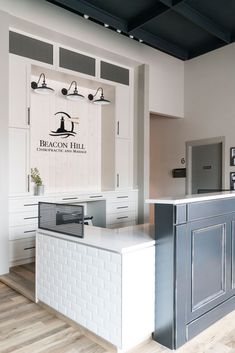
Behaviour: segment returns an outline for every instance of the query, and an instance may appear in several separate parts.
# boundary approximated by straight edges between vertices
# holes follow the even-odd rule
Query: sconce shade
[[[101,87],[99,87],[96,92],[95,95],[90,94],[89,93],[88,98],[91,102],[92,100],[94,104],[101,105],[107,105],[111,103],[110,101],[104,98],[103,92],[103,88]],[[100,92],[101,90],[101,94],[99,99],[93,100],[97,94],[99,90]]]
[[[67,99],[72,101],[76,101],[84,98],[84,96],[78,93],[77,87],[77,83],[76,81],[72,81],[68,90],[66,88],[62,88],[61,93],[65,96],[66,96]],[[70,87],[74,84],[75,87],[73,93],[69,93],[69,90],[72,88]]]
[[[31,83],[31,87],[34,91],[35,92],[41,94],[47,95],[53,93],[54,91],[55,90],[50,87],[48,87],[46,83],[45,74],[43,73],[41,73],[39,77],[38,82],[32,81]],[[43,77],[43,81],[42,81],[41,85],[39,85],[42,77]]]

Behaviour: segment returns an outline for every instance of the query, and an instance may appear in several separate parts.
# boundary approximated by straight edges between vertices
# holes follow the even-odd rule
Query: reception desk
[[[150,337],[154,329],[154,315],[155,251],[154,228],[148,224],[116,229],[108,229],[91,226],[84,226],[84,238],[77,237],[38,228],[36,239],[37,243],[36,250],[36,299],[51,307],[91,332],[109,342],[119,351],[127,351]]]
[[[179,198],[157,199],[147,200],[147,202],[155,204],[156,267],[155,301],[155,323],[154,340],[172,349],[176,349],[182,345],[229,312],[235,309],[235,192],[222,192],[217,194],[198,195]]]

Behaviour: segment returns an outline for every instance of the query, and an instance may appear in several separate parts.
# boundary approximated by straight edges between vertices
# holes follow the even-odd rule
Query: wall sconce
[[[68,89],[68,90],[64,88],[62,88],[61,93],[65,96],[66,96],[67,99],[75,101],[79,100],[84,98],[84,96],[78,93],[77,87],[77,83],[76,81],[72,81]],[[74,87],[75,86],[73,93],[68,93],[71,88],[74,83]]]
[[[110,101],[105,99],[103,93],[103,88],[101,87],[99,87],[96,92],[95,95],[90,94],[89,93],[88,98],[91,102],[92,100],[94,104],[105,105],[107,105],[111,103]],[[94,98],[98,93],[100,90],[101,92],[100,98],[93,101]]]
[[[54,89],[51,88],[47,86],[46,82],[45,75],[44,73],[41,73],[39,77],[38,82],[32,81],[31,83],[31,87],[36,93],[43,94],[50,94],[54,92]],[[43,76],[43,80],[41,85],[39,85],[40,81]]]

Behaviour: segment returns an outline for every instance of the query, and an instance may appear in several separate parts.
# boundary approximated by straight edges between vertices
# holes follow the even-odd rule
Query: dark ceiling
[[[81,16],[85,15],[89,16],[89,20],[96,22],[103,26],[107,24],[111,30],[121,30],[121,34],[127,36],[133,36],[133,40],[141,40],[145,44],[160,50],[180,59],[187,60],[223,46],[234,41],[235,37],[235,0],[45,0]]]

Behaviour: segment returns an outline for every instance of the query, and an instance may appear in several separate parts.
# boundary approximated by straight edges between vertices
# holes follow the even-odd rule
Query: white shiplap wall
[[[76,102],[68,100],[61,94],[61,89],[64,87],[68,88],[70,82],[60,82],[51,80],[47,80],[47,85],[55,89],[55,94],[49,95],[41,95],[32,91],[31,96],[31,136],[30,134],[31,153],[30,158],[32,167],[37,167],[40,171],[44,183],[49,191],[56,191],[82,189],[99,189],[101,185],[101,107],[93,104],[87,100],[88,93],[93,93],[93,90],[82,87],[78,87],[79,92],[86,98]],[[67,113],[72,117],[79,117],[79,124],[75,124],[75,129],[76,133],[75,137],[71,136],[67,138],[57,137],[53,137],[49,135],[51,130],[55,130],[59,127],[61,114],[56,116],[54,114],[59,111],[63,111]],[[36,151],[39,146],[40,140],[62,142],[68,143],[73,142],[83,144],[87,153],[59,152],[54,152]],[[70,129],[70,126],[67,125],[65,120],[65,128]],[[38,77],[31,77],[36,81]]]

